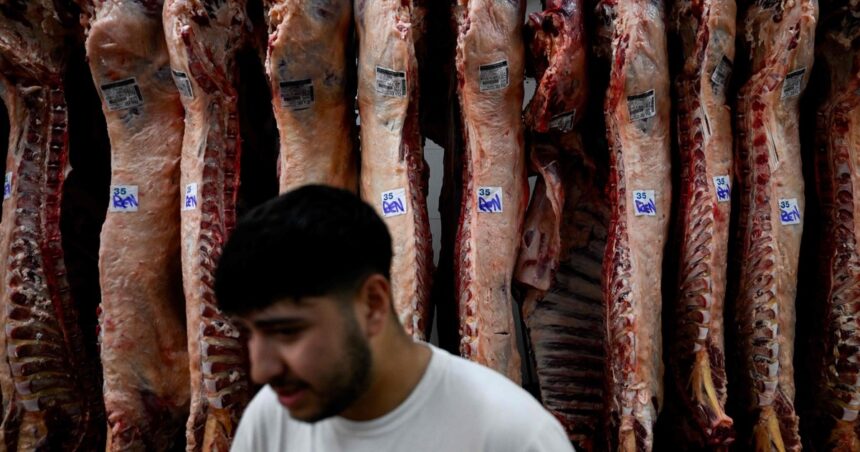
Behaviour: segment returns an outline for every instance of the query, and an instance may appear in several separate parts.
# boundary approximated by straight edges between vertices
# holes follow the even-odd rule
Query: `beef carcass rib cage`
[[[357,166],[354,145],[353,81],[355,76],[351,58],[352,7],[350,1],[314,2],[299,0],[267,0],[265,4],[269,29],[266,68],[273,96],[273,105],[280,135],[280,191],[284,192],[308,183],[324,183],[352,190],[356,190]]]
[[[860,52],[850,44],[860,38],[860,11],[849,1],[834,1],[822,5],[822,19],[818,26],[817,65],[821,64],[829,79],[829,89],[818,111],[815,160],[816,165],[816,186],[823,215],[824,233],[821,237],[820,290],[816,302],[823,327],[823,336],[819,346],[820,360],[815,365],[817,416],[816,428],[809,431],[811,442],[821,450],[856,450],[860,445],[860,424],[857,419],[860,408],[860,385],[858,381],[860,354],[860,337],[858,333],[860,306],[860,255],[857,250],[860,223],[857,184],[860,179],[858,171],[860,139]]]
[[[224,450],[228,448],[249,395],[247,355],[240,331],[217,308],[213,288],[214,270],[223,245],[236,223],[236,199],[239,181],[240,143],[236,83],[235,53],[243,45],[246,22],[245,2],[241,0],[168,0],[164,5],[163,20],[172,69],[185,75],[191,84],[190,95],[181,97],[185,110],[185,132],[182,150],[180,188],[186,197],[195,195],[196,203],[183,202],[181,217],[181,242],[183,285],[186,299],[191,387],[191,411],[187,425],[187,450]]]
[[[740,276],[735,307],[739,346],[742,355],[741,372],[745,399],[753,432],[742,432],[751,436],[754,447],[779,450],[800,450],[798,420],[794,410],[793,351],[797,273],[804,204],[804,188],[801,167],[798,127],[798,99],[806,84],[811,69],[817,5],[814,0],[785,3],[762,0],[749,4],[742,24],[744,43],[749,50],[751,70],[738,94],[736,117],[736,165],[741,198],[737,241]]]
[[[111,194],[105,193],[110,206],[101,232],[99,266],[101,294],[100,338],[108,428],[107,450],[165,450],[176,440],[186,421],[189,402],[188,348],[184,322],[179,260],[179,164],[184,128],[182,106],[171,73],[161,18],[161,2],[143,3],[96,0],[82,5],[87,12],[87,54],[95,83],[100,89],[111,142]]]
[[[671,23],[680,42],[682,68],[675,81],[678,143],[681,167],[679,212],[677,216],[680,246],[678,285],[674,309],[674,324],[669,363],[680,397],[694,421],[695,431],[692,438],[701,438],[700,442],[716,446],[729,444],[733,441],[732,420],[724,413],[727,394],[723,321],[732,176],[731,157],[732,153],[731,116],[726,100],[734,54],[736,8],[734,0],[714,0],[701,2],[677,0],[673,4]]]
[[[418,63],[415,52],[416,30],[412,24],[423,10],[411,1],[391,0],[359,1],[354,4],[359,44],[358,79],[358,103],[361,122],[361,195],[384,219],[392,235],[393,255],[391,272],[394,303],[401,322],[409,334],[418,339],[426,339],[433,313],[430,304],[430,296],[433,253],[426,202],[428,172],[423,155],[423,139],[420,134],[418,105],[419,89]]]
[[[4,450],[77,450],[100,441],[101,414],[97,377],[86,355],[67,280],[60,234],[60,212],[63,183],[68,170],[68,118],[63,82],[65,46],[69,27],[67,12],[57,9],[58,3],[47,1],[7,2],[0,11],[0,91],[9,113],[10,135],[6,169],[2,221],[0,225],[0,260],[3,266],[3,281],[0,285],[0,318],[4,328],[0,338],[3,362],[0,366],[0,384],[2,388],[3,416],[0,432],[0,447]]]

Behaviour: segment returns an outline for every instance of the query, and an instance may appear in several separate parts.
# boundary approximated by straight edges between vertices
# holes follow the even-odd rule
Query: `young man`
[[[347,191],[321,186],[305,186],[261,205],[240,221],[224,249],[216,275],[215,289],[220,307],[248,330],[252,380],[264,386],[247,408],[237,431],[232,451],[347,451],[351,452],[418,451],[572,451],[572,447],[561,425],[532,396],[497,372],[452,355],[429,344],[413,341],[398,322],[392,303],[389,271],[392,252],[391,238],[381,218],[365,203]]]

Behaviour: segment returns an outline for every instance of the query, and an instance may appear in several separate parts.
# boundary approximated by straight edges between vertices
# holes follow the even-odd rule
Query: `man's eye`
[[[286,338],[294,338],[299,335],[302,330],[299,328],[285,328],[283,329],[279,329],[269,332],[274,336]]]

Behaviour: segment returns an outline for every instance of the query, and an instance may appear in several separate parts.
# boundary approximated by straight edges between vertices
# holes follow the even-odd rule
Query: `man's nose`
[[[272,341],[260,334],[252,333],[248,343],[251,368],[251,379],[256,384],[266,384],[276,377],[284,373],[284,367],[282,362]]]

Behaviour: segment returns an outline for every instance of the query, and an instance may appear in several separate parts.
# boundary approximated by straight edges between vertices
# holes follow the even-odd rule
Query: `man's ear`
[[[391,314],[392,305],[390,283],[382,274],[372,274],[363,283],[358,292],[356,303],[357,315],[359,318],[359,322],[366,326],[366,334],[369,338],[378,334],[382,331],[385,324]]]

